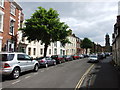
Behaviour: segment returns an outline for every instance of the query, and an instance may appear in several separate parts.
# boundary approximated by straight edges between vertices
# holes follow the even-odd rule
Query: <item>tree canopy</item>
[[[65,43],[69,42],[70,41],[66,38],[70,33],[71,31],[66,29],[70,28],[68,26],[68,25],[63,22],[60,22],[60,18],[58,17],[59,15],[57,11],[52,9],[51,7],[49,10],[44,9],[46,8],[38,7],[38,11],[37,9],[32,15],[31,18],[26,20],[25,25],[25,27],[21,29],[25,37],[27,37],[27,40],[32,41],[36,40],[39,41],[40,41],[45,44],[44,51],[44,56],[46,56],[47,48],[49,44],[50,46],[51,41],[52,42],[60,41],[64,47]]]
[[[93,45],[91,40],[87,38],[84,38],[81,43],[81,48],[85,48],[86,49],[86,53],[87,55],[87,50],[88,48],[92,48],[92,44]]]

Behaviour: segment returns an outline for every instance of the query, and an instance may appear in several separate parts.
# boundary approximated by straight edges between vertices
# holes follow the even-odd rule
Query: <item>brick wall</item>
[[[9,34],[10,30],[10,22],[11,18],[15,20],[14,25],[14,36],[16,36],[18,31],[18,27],[20,26],[18,26],[20,22],[19,23],[19,19],[20,15],[19,17],[20,14],[21,16],[20,11],[22,11],[22,10],[17,3],[13,2],[9,2],[9,0],[6,0],[4,3],[4,8],[0,7],[0,11],[1,9],[4,13],[3,24],[3,32],[0,32],[0,36],[3,37],[2,42],[2,48],[6,47],[5,46],[6,43],[7,45],[7,42],[9,39],[10,41],[13,35],[11,35]],[[13,15],[10,13],[11,3],[14,3],[12,4],[16,7],[15,11],[15,15]],[[13,43],[16,44],[18,42]],[[17,45],[13,45],[15,46]]]

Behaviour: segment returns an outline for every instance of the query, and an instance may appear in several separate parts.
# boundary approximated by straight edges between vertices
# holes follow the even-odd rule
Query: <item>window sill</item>
[[[11,12],[10,13],[10,14],[14,16],[16,15]]]
[[[13,36],[15,35],[9,32],[9,35]]]
[[[0,33],[3,33],[3,30],[0,29]]]
[[[3,10],[4,8],[5,7],[0,5],[0,6]]]

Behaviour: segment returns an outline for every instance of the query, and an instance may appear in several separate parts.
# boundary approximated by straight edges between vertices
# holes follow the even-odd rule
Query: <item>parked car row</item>
[[[111,53],[99,53],[97,54],[93,54],[89,55],[89,59],[88,63],[91,63],[89,62],[94,63],[98,63],[100,59],[102,59],[106,58],[106,57],[111,55]]]
[[[83,58],[83,55],[63,55],[65,56],[57,55],[52,55],[51,57],[45,56],[47,57],[39,57],[34,59],[32,58],[28,55],[24,53],[13,52],[9,53],[11,52],[1,52],[0,55],[0,74],[4,75],[8,75],[14,79],[20,78],[19,77],[22,72],[23,72],[31,70],[35,72],[37,72],[40,67],[45,67],[47,68],[49,66],[58,64],[63,63],[67,61],[71,61],[75,59],[78,59]]]

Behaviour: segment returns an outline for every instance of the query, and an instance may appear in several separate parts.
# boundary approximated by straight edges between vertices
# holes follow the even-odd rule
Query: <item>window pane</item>
[[[42,56],[43,52],[43,49],[40,49],[40,53]]]
[[[25,60],[30,60],[30,57],[27,55],[25,55]]]
[[[18,60],[24,60],[25,56],[21,54],[18,54]]]
[[[10,12],[15,15],[15,7],[12,3],[11,5],[11,11]]]
[[[4,7],[3,6],[4,0],[0,0],[0,6]]]
[[[31,48],[28,48],[28,55],[31,55]]]
[[[0,60],[4,61],[8,61],[13,60],[14,56],[14,54],[0,54]]]
[[[34,48],[34,56],[36,53],[36,48]]]

